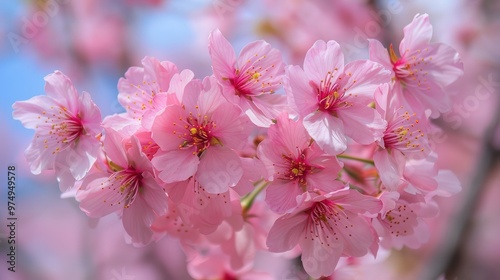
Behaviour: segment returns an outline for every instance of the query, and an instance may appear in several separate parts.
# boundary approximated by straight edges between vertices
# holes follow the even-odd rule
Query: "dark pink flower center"
[[[186,130],[182,137],[184,140],[180,146],[180,148],[188,148],[195,147],[195,152],[192,153],[200,156],[203,151],[204,151],[212,145],[221,144],[218,138],[212,135],[212,129],[216,127],[216,124],[212,121],[210,121],[206,115],[201,121],[196,118],[189,116],[184,127]]]
[[[330,70],[322,81],[321,79],[319,86],[316,86],[317,90],[317,97],[320,110],[329,112],[335,114],[336,111],[340,109],[352,106],[352,103],[346,101],[345,90],[340,88],[337,80],[333,81],[334,77],[333,74]]]
[[[389,122],[383,138],[385,149],[392,148],[402,151],[403,152],[424,151],[422,140],[425,141],[424,134],[418,125],[420,121],[416,118],[416,114],[410,114],[407,112],[399,113],[402,107],[395,112],[395,116]]]
[[[285,161],[284,164],[286,168],[286,172],[283,175],[282,179],[294,181],[297,180],[300,185],[305,186],[306,184],[306,179],[307,175],[311,172],[312,169],[313,168],[306,163],[306,158],[305,151],[299,153],[299,156],[296,158],[289,155],[288,156],[283,154],[282,157]]]
[[[53,148],[52,154],[55,154],[63,150],[69,144],[77,141],[81,135],[85,133],[81,118],[79,114],[75,115],[68,111],[66,107],[60,106],[58,111],[55,107],[51,107],[54,113],[50,114],[45,111],[42,112],[42,116],[46,118],[45,124],[49,126],[47,138],[44,141],[44,146],[47,150],[49,147]]]
[[[259,56],[259,54],[256,54],[246,62],[240,69],[236,69],[234,78],[230,78],[229,81],[235,89],[235,94],[238,96],[244,96],[247,98],[251,99],[252,96],[257,96],[266,92],[272,93],[275,91],[268,88],[275,86],[270,82],[273,78],[273,76],[269,76],[268,71],[276,67],[274,64],[267,65],[263,68],[261,61],[266,59],[266,55]]]
[[[395,78],[400,81],[403,86],[409,86],[422,88],[430,90],[427,84],[427,71],[423,70],[423,65],[429,63],[425,60],[432,60],[432,57],[425,58],[421,56],[422,52],[421,50],[418,50],[411,55],[408,55],[406,52],[400,59],[396,54],[391,43],[389,51],[391,62],[393,65],[393,70],[395,74]],[[427,48],[422,51],[427,52],[428,50]]]
[[[121,199],[114,204],[112,202],[111,207],[117,204],[121,205],[125,208],[129,208],[134,201],[141,187],[142,173],[132,168],[122,169],[111,161],[109,163],[109,168],[113,171],[112,175],[108,179],[108,186],[111,190],[115,191],[120,195]],[[104,186],[105,182],[100,185]]]

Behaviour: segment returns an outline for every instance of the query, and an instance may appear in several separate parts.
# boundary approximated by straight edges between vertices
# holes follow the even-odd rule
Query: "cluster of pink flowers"
[[[453,173],[436,167],[437,155],[431,144],[433,128],[430,118],[435,118],[452,107],[445,88],[458,79],[463,72],[463,67],[456,51],[446,45],[430,42],[432,31],[427,15],[417,15],[405,29],[398,56],[392,46],[387,49],[377,40],[370,40],[370,59],[353,61],[346,64],[339,44],[334,41],[317,41],[306,54],[303,67],[283,64],[281,52],[262,40],[245,45],[238,56],[218,29],[210,33],[208,49],[212,61],[213,75],[199,80],[190,69],[179,71],[175,64],[150,57],[142,59],[142,67],[131,67],[118,82],[118,100],[126,112],[102,118],[99,110],[87,93],[78,94],[68,77],[58,71],[46,77],[46,95],[15,103],[13,116],[26,127],[35,130],[34,140],[25,152],[32,172],[37,174],[45,170],[55,170],[61,190],[67,195],[73,195],[88,216],[96,219],[117,212],[133,245],[145,245],[166,235],[178,238],[185,249],[190,275],[202,279],[235,279],[245,277],[265,279],[266,275],[251,268],[258,251],[278,253],[289,258],[300,256],[305,271],[314,278],[332,275],[341,257],[361,257],[369,253],[376,256],[380,246],[385,248],[420,247],[430,235],[423,219],[437,214],[439,209],[433,197],[452,195],[460,190],[460,184]]]

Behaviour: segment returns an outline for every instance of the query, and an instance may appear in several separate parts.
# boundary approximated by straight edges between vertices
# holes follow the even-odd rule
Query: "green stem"
[[[247,213],[250,209],[255,199],[261,191],[265,189],[268,186],[269,182],[263,180],[261,181],[260,181],[255,184],[256,186],[253,191],[245,196],[241,199],[241,203],[243,211],[243,213]]]
[[[374,165],[374,161],[372,160],[367,159],[353,156],[344,154],[337,155],[338,158],[340,158],[354,160],[362,162],[369,164]]]

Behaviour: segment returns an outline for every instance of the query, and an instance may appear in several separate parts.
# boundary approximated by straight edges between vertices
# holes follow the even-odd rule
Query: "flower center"
[[[216,127],[216,124],[212,121],[210,121],[206,115],[201,121],[196,118],[189,116],[187,119],[187,123],[185,126],[186,132],[183,136],[184,140],[178,148],[188,148],[195,147],[195,152],[192,153],[199,156],[204,151],[212,145],[222,144],[221,143],[218,138],[212,135],[212,129]]]
[[[385,148],[393,148],[399,150],[404,153],[409,152],[420,152],[424,151],[424,143],[421,142],[425,140],[425,136],[419,125],[419,121],[416,117],[416,114],[409,114],[408,112],[400,113],[399,112],[402,108],[401,106],[395,113],[394,118],[389,123],[383,138]]]
[[[303,151],[296,159],[286,155],[282,155],[282,157],[285,161],[285,164],[288,168],[287,172],[284,175],[283,179],[292,180],[290,181],[297,180],[301,186],[306,186],[306,179],[307,175],[312,171],[312,167],[308,165],[305,161],[306,156]]]
[[[333,81],[333,73],[330,71],[328,71],[324,79],[320,81],[319,87],[317,87],[317,95],[319,107],[320,110],[325,111],[332,113],[342,108],[350,107],[352,104],[344,99],[345,91],[338,86],[337,81]]]
[[[141,186],[142,174],[133,169],[126,169],[116,168],[116,164],[113,166],[111,166],[112,162],[110,161],[109,163],[112,170],[115,171],[109,178],[108,181],[110,182],[109,186],[121,196],[121,198],[116,204],[123,204],[123,208],[129,208],[134,201],[139,191]],[[115,204],[111,204],[111,206],[115,205]]]
[[[45,149],[51,148],[53,149],[52,154],[55,154],[63,150],[71,143],[78,141],[79,137],[86,132],[85,131],[79,114],[75,116],[68,111],[66,107],[61,106],[57,110],[55,106],[50,108],[54,111],[52,114],[45,111],[42,112],[42,116],[46,118],[45,122],[48,129],[48,137],[44,141],[44,145]],[[58,113],[56,113],[56,109]]]

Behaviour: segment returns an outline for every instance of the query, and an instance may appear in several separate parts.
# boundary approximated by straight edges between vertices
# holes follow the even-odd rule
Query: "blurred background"
[[[62,199],[53,173],[48,172],[35,176],[30,173],[23,152],[30,143],[33,132],[12,119],[12,103],[44,93],[44,76],[58,69],[70,77],[78,90],[90,92],[103,116],[123,111],[117,100],[116,82],[130,66],[139,66],[143,56],[154,56],[161,60],[171,60],[181,69],[190,68],[199,79],[211,73],[207,44],[209,32],[218,27],[232,43],[237,52],[247,43],[257,39],[265,39],[282,52],[285,63],[302,65],[304,54],[316,40],[335,40],[340,43],[348,60],[368,58],[366,38],[377,38],[387,46],[391,43],[398,45],[403,35],[402,28],[409,23],[417,13],[428,13],[434,29],[433,41],[446,43],[458,50],[464,63],[465,75],[450,88],[454,109],[434,122],[443,130],[437,133],[434,141],[439,152],[439,166],[455,172],[463,184],[463,191],[454,197],[440,199],[441,212],[439,217],[428,221],[432,232],[431,241],[419,250],[406,249],[388,252],[370,265],[353,265],[351,270],[337,277],[343,279],[389,279],[435,279],[446,272],[447,279],[500,279],[500,166],[498,161],[500,146],[499,112],[500,80],[500,0],[356,0],[352,1],[304,0],[274,1],[268,0],[32,0],[0,1],[0,129],[1,133],[0,160],[0,279],[190,279],[185,267],[185,258],[177,241],[167,237],[156,243],[139,249],[125,243],[119,219],[113,215],[96,222],[88,219],[73,199]],[[9,272],[7,260],[9,230],[7,226],[7,168],[10,164],[16,166],[16,273]],[[306,279],[303,275],[292,273],[276,259],[258,264],[262,269],[272,271],[274,279]]]

